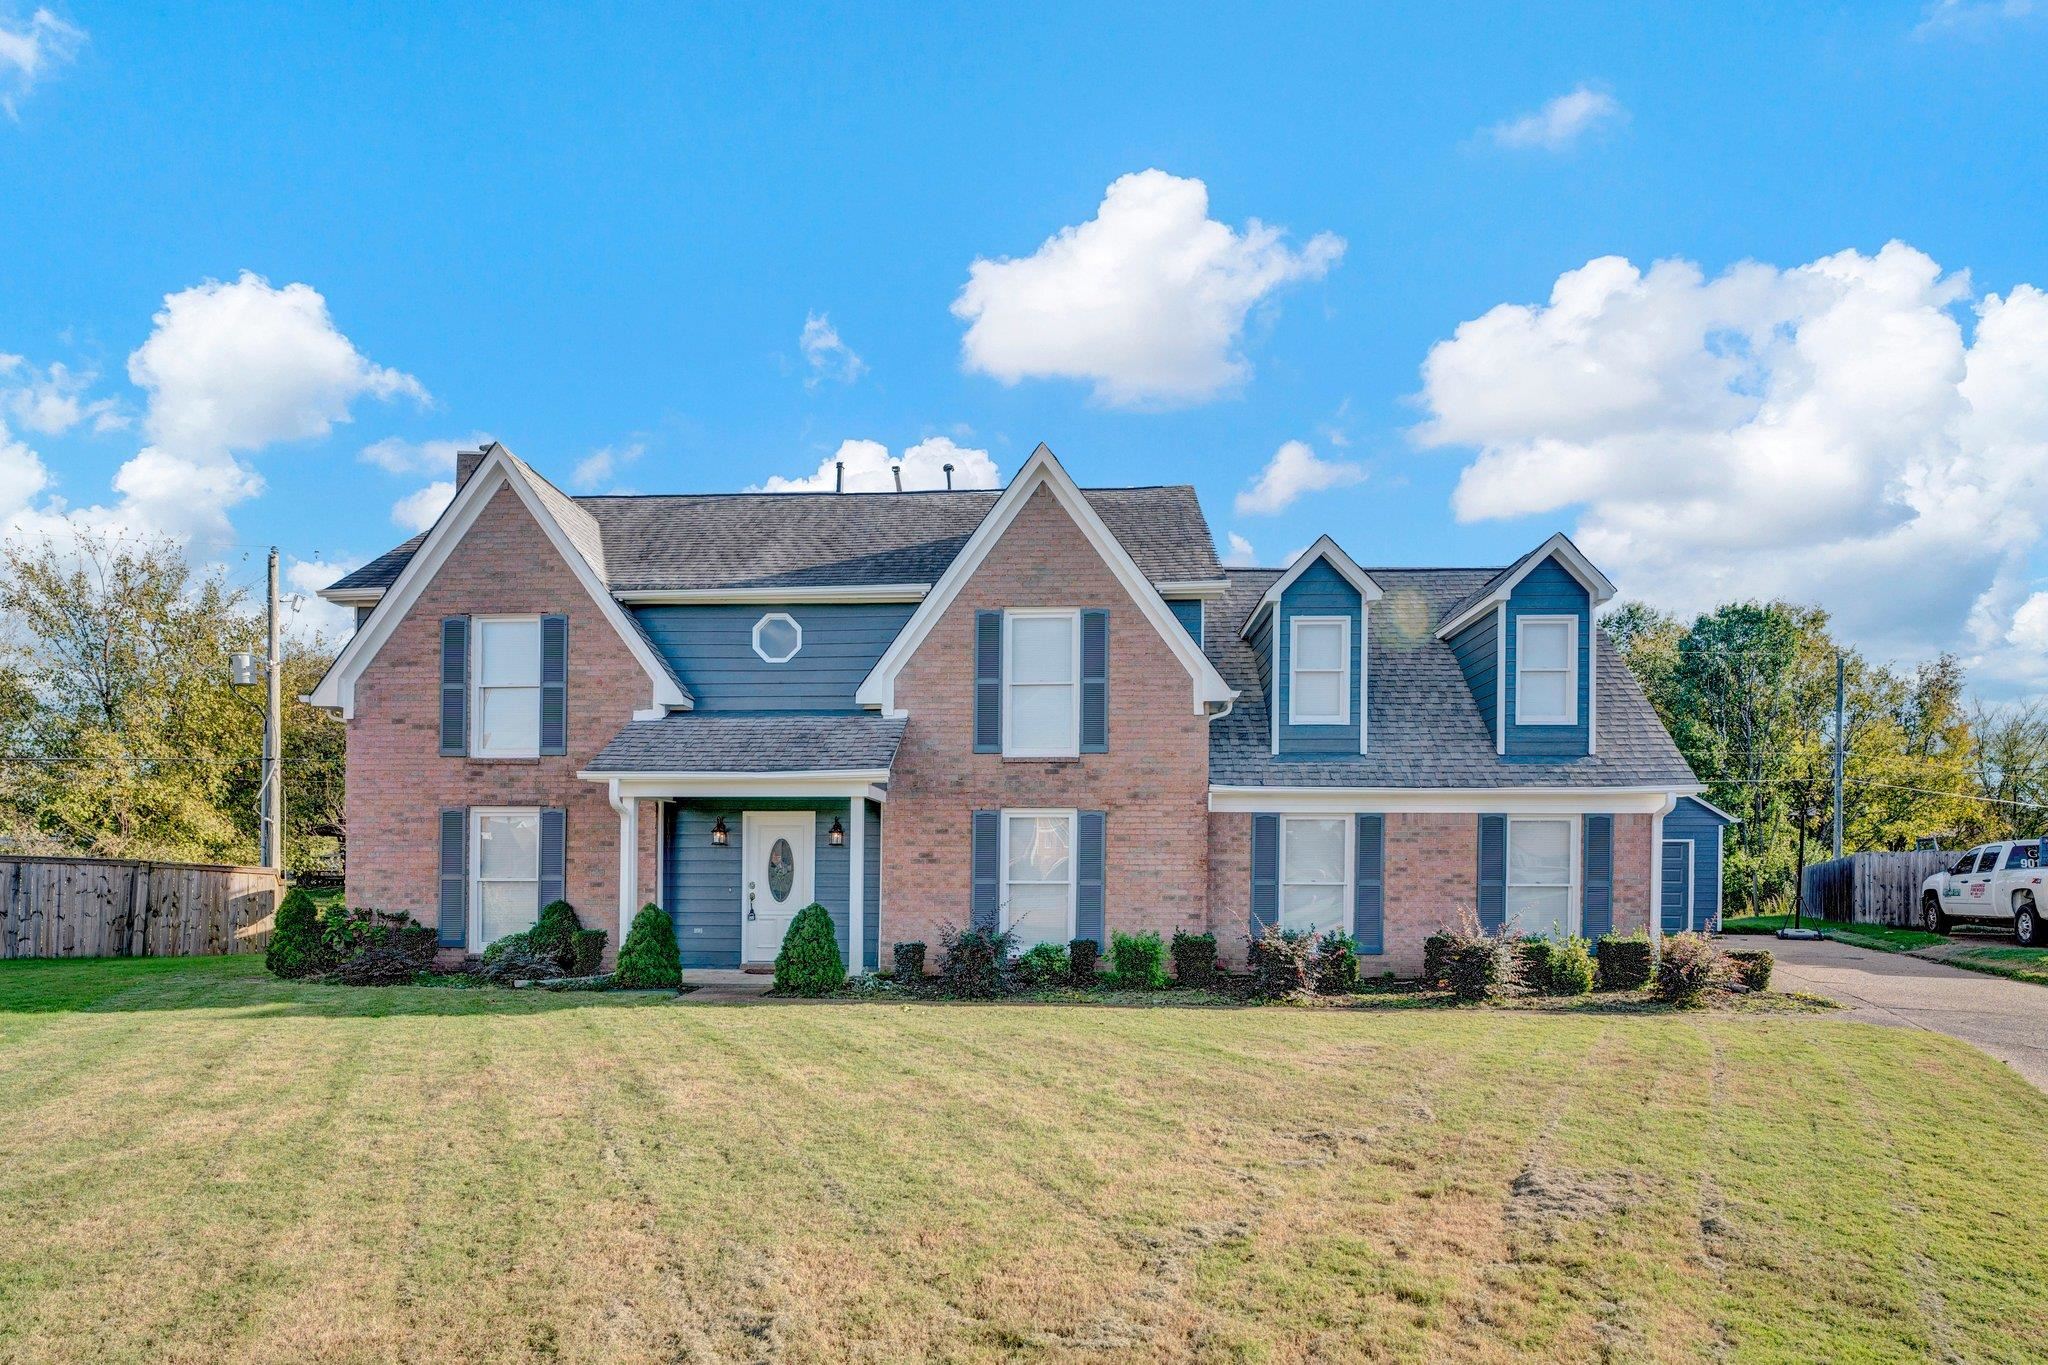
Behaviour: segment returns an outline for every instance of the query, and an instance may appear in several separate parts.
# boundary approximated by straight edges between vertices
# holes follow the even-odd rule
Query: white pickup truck
[[[1984,844],[1961,854],[1947,870],[1930,876],[1923,883],[1921,902],[1924,927],[1930,932],[1946,934],[1954,922],[2010,924],[2019,945],[2038,946],[2047,936],[2036,901],[2048,901],[2043,882],[2048,873],[2041,865],[2042,840],[2023,840]]]

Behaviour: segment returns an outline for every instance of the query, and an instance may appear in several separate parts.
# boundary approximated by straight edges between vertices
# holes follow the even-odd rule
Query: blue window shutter
[[[468,814],[466,809],[443,809],[440,813],[439,893],[437,918],[438,942],[442,947],[460,948],[466,946],[467,916],[467,870]]]
[[[566,897],[566,811],[557,807],[540,811],[540,827],[538,889],[538,909]]]
[[[1081,612],[1081,702],[1080,751],[1084,753],[1108,752],[1108,682],[1109,664],[1108,610],[1091,609]]]
[[[468,692],[470,620],[467,616],[444,617],[441,635],[440,694],[440,754],[444,756],[461,756],[467,753]]]
[[[1588,813],[1585,817],[1582,838],[1583,862],[1583,896],[1582,931],[1584,937],[1595,940],[1612,930],[1612,815]]]
[[[1384,816],[1377,814],[1361,814],[1356,817],[1355,896],[1353,934],[1361,954],[1380,954],[1384,952],[1383,910],[1384,900]]]
[[[1279,859],[1279,816],[1272,814],[1254,814],[1252,818],[1250,912],[1250,936],[1255,940],[1270,926],[1278,923]]]
[[[975,614],[973,751],[979,753],[1000,753],[1002,746],[1002,672],[1003,614],[999,611],[979,611]]]
[[[1100,947],[1106,947],[1104,894],[1106,854],[1106,813],[1101,811],[1081,811],[1077,815],[1076,846],[1076,938],[1093,939]]]
[[[568,621],[565,615],[548,615],[541,618],[541,676],[539,752],[544,755],[566,754],[566,698],[568,663],[567,629]]]
[[[1000,811],[974,811],[972,818],[972,898],[970,910],[970,927],[994,931],[999,927],[1000,865]]]
[[[1488,813],[1479,817],[1477,900],[1478,917],[1482,928],[1489,932],[1499,931],[1505,922],[1506,846],[1506,816]]]

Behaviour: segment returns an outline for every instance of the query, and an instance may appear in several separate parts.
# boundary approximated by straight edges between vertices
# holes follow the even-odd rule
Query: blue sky
[[[402,539],[393,508],[430,512],[450,444],[489,432],[566,486],[715,492],[812,475],[848,441],[869,442],[1006,476],[1043,439],[1088,483],[1195,482],[1226,554],[1235,533],[1267,564],[1330,530],[1363,564],[1500,563],[1557,528],[1574,531],[1628,593],[1690,611],[1719,597],[1774,592],[1817,601],[1882,658],[1962,652],[1992,695],[2048,689],[2048,565],[2035,552],[2048,450],[2048,195],[2048,6],[1995,3],[1741,7],[1526,6],[1269,8],[1069,6],[928,8],[396,6],[14,6],[0,2],[0,357],[0,510],[17,536],[47,531],[62,512],[185,536],[202,562],[279,542],[306,584]]]

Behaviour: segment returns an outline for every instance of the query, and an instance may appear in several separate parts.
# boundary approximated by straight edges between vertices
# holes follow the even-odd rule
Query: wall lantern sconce
[[[828,841],[833,847],[843,846],[845,839],[845,832],[839,820],[836,816],[828,833]]]
[[[721,815],[716,820],[711,832],[711,844],[720,847],[727,846],[729,837],[726,823]]]

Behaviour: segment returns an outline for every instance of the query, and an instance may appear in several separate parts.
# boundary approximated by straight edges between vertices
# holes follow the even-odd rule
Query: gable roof
[[[1235,696],[1179,622],[1152,583],[1047,446],[1041,443],[954,557],[857,690],[856,703],[899,715],[892,696],[895,678],[1033,494],[1043,487],[1055,498],[1191,676],[1193,709],[1199,714],[1211,703],[1227,702]]]
[[[1298,556],[1264,593],[1245,622],[1241,632],[1248,635],[1253,624],[1262,613],[1276,609],[1286,590],[1312,565],[1319,560],[1328,562],[1336,572],[1360,594],[1363,602],[1368,604],[1381,598],[1384,594],[1380,584],[1356,564],[1331,536],[1324,534]]]
[[[1448,638],[1486,610],[1507,600],[1515,587],[1542,562],[1553,557],[1585,588],[1595,608],[1612,599],[1616,592],[1615,585],[1589,560],[1564,533],[1559,532],[1465,595],[1447,609],[1437,631],[1438,638]]]
[[[694,706],[694,700],[636,620],[617,602],[605,584],[603,548],[594,520],[502,445],[494,443],[484,450],[484,459],[403,564],[368,619],[347,642],[307,699],[311,705],[340,710],[345,717],[352,716],[354,683],[494,495],[502,488],[511,488],[647,674],[651,685],[651,712]]]

